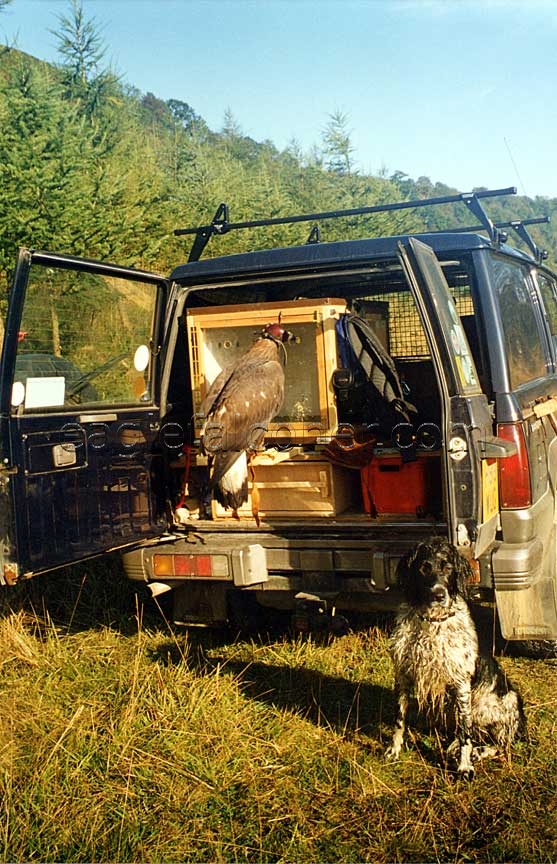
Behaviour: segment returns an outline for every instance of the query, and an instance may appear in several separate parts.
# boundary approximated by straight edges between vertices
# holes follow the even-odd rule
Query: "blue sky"
[[[323,129],[333,111],[346,113],[358,169],[366,173],[403,171],[416,180],[421,174],[466,192],[477,186],[496,188],[516,185],[520,195],[557,197],[557,0],[82,0],[87,19],[94,19],[107,48],[106,59],[127,83],[164,99],[176,98],[190,104],[215,131],[221,128],[228,108],[244,133],[259,141],[269,139],[281,150],[295,139],[305,152],[320,142]],[[14,0],[0,16],[0,39],[45,60],[57,60],[56,39],[49,31],[57,28],[57,16],[69,13],[70,0]]]

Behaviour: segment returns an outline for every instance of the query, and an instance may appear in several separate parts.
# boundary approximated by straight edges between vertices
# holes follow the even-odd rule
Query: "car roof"
[[[368,261],[373,258],[382,259],[396,259],[399,243],[413,235],[430,246],[438,254],[445,258],[447,254],[458,255],[475,249],[492,248],[499,249],[512,256],[531,263],[535,263],[531,257],[510,246],[496,246],[485,236],[474,233],[438,232],[412,235],[403,235],[357,240],[311,243],[299,246],[285,247],[228,255],[188,262],[176,267],[170,276],[173,281],[181,283],[204,282],[222,278],[229,279],[250,275],[256,276],[277,271],[296,271],[303,268],[311,267],[318,270],[335,265],[357,266],[358,262]]]

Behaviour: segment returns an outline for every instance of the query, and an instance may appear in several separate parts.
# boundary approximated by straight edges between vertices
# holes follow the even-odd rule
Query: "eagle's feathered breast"
[[[212,459],[210,485],[218,501],[225,507],[232,507],[235,511],[247,498],[247,454],[254,451],[260,446],[269,423],[279,410],[284,398],[284,372],[280,354],[282,343],[293,337],[277,325],[269,325],[262,336],[235,362],[221,371],[210,387],[200,409],[205,418],[201,439],[203,450]],[[266,335],[270,327],[279,329],[280,337]],[[236,467],[237,476],[234,476],[234,467],[238,460],[242,460]]]

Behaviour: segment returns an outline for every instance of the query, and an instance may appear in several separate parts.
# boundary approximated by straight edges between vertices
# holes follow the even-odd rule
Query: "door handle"
[[[55,444],[52,449],[53,459],[54,466],[58,468],[68,467],[76,464],[77,459],[76,454],[76,446],[72,443]]]

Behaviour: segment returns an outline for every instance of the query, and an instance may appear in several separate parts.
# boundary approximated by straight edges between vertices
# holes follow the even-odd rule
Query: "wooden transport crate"
[[[223,368],[233,362],[252,345],[255,338],[267,324],[280,320],[282,325],[297,337],[299,343],[286,345],[287,361],[285,368],[285,399],[278,416],[271,421],[266,439],[268,443],[291,441],[295,443],[310,443],[334,429],[338,421],[335,394],[332,384],[332,374],[338,365],[336,322],[346,310],[346,301],[341,299],[299,300],[280,303],[265,303],[208,307],[188,311],[186,316],[191,380],[195,410],[198,411],[209,386]],[[195,431],[200,432],[202,421],[200,417]]]
[[[255,480],[259,494],[259,514],[262,518],[283,517],[335,517],[355,505],[362,506],[358,478],[358,472],[334,465],[315,454],[308,454],[270,464],[263,457],[258,457],[254,466]],[[240,518],[253,519],[250,481],[250,499],[237,511]],[[223,509],[217,502],[213,502],[213,515],[215,519],[231,517],[231,511]]]

